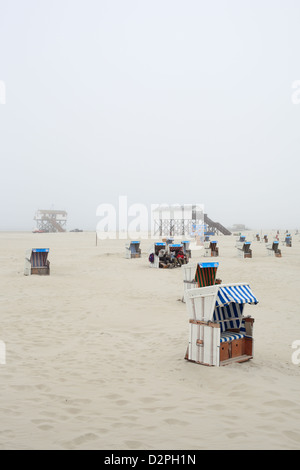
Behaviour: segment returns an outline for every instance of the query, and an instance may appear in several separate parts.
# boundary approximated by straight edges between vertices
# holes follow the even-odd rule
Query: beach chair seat
[[[239,332],[239,333],[228,331],[228,330],[220,334],[220,343],[227,342],[244,338],[246,335],[243,333]]]

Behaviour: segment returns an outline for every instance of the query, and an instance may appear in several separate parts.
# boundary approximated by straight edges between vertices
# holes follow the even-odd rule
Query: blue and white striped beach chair
[[[202,364],[218,366],[227,364],[231,362],[243,362],[253,357],[253,328],[254,318],[244,316],[244,309],[246,304],[257,304],[258,301],[251,290],[249,284],[230,284],[224,285],[220,284],[211,286],[189,290],[185,292],[186,303],[188,311],[190,327],[189,347],[187,352],[186,359]]]

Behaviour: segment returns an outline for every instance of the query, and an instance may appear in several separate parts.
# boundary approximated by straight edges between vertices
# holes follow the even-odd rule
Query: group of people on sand
[[[188,264],[188,259],[184,252],[182,248],[180,250],[168,252],[168,251],[164,249],[161,249],[158,254],[159,260],[159,267],[162,268],[171,268],[180,267],[184,264]]]

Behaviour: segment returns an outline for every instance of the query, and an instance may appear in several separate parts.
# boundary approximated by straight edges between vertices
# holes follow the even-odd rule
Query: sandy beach
[[[0,340],[6,344],[6,364],[0,365],[0,449],[97,449],[114,450],[279,449],[300,449],[300,365],[292,362],[293,342],[300,339],[300,322],[298,293],[300,264],[300,237],[294,236],[291,249],[281,244],[282,258],[268,257],[265,244],[254,240],[255,232],[244,232],[252,243],[253,259],[241,259],[236,256],[235,236],[216,236],[220,250],[218,275],[223,283],[248,282],[259,301],[257,306],[247,306],[248,312],[255,318],[254,331],[255,345],[253,361],[221,367],[207,367],[187,362],[184,358],[188,341],[188,318],[185,304],[180,301],[183,291],[182,270],[149,269],[148,250],[152,240],[141,240],[142,258],[125,260],[125,240],[99,240],[96,246],[93,232],[40,234],[0,232],[1,317]],[[51,276],[24,276],[25,249],[36,247],[50,247]],[[192,262],[206,261],[200,249],[192,252]]]

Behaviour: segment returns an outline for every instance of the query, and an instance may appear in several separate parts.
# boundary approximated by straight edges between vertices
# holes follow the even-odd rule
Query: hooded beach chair
[[[258,232],[255,237],[257,241],[260,241],[260,236]]]
[[[34,249],[30,249],[26,251],[25,257],[25,261],[24,274],[27,275],[37,274],[40,275],[50,275],[50,263],[48,259],[49,248],[36,248]]]
[[[292,238],[290,234],[288,234],[285,238],[285,243],[287,247],[292,247]]]
[[[219,256],[219,249],[217,246],[217,241],[209,241],[204,243],[204,256],[206,257]]]
[[[198,263],[196,268],[195,277],[194,279],[197,283],[198,287],[201,287],[213,285],[216,283],[216,276],[219,263]]]
[[[240,236],[240,238],[236,243],[237,253],[239,257],[244,258],[252,258],[251,242],[247,242],[245,236]]]
[[[240,236],[236,241],[236,245],[235,245],[238,250],[242,249],[244,244],[246,241],[246,237],[242,235],[240,235]]]
[[[219,248],[217,246],[217,241],[211,241],[211,247],[210,245],[211,251],[211,256],[219,256]]]
[[[191,252],[190,245],[190,241],[183,241],[181,242],[183,246],[184,255],[185,254],[188,260],[191,259]]]
[[[183,280],[184,290],[183,294],[182,301],[185,302],[185,294],[187,290],[194,288],[208,286],[216,284],[222,282],[218,279],[216,279],[217,270],[220,263],[198,263],[194,265],[183,266]]]
[[[178,254],[181,253],[181,257],[180,257],[182,261],[180,263],[176,261],[175,262],[175,266],[176,266],[189,263],[188,262],[188,259],[186,255],[184,253],[183,244],[176,244],[172,243],[174,244],[169,244],[168,248],[168,252],[172,259],[176,259]]]
[[[161,250],[164,250],[165,253],[166,249],[166,243],[164,242],[156,242],[152,248],[151,248],[149,256],[149,263],[150,267],[159,268],[159,254]]]
[[[257,304],[258,301],[251,290],[249,284],[228,284],[226,285],[211,285],[211,286],[187,290],[185,296],[190,328],[189,331],[189,343],[185,358],[190,361],[200,364],[212,366],[216,366],[225,365],[234,362],[243,362],[253,358],[253,327],[254,319],[248,316],[244,316],[244,309],[246,304]]]
[[[240,235],[239,238],[238,240],[237,238],[236,244],[239,245],[237,244],[242,244],[246,241],[246,237],[244,235]]]
[[[268,235],[264,235],[264,237],[263,238],[265,243],[268,243]]]
[[[140,241],[131,241],[131,242],[125,245],[125,256],[127,259],[136,258],[140,258],[141,256]]]
[[[272,244],[265,245],[267,249],[268,255],[277,257],[281,257],[282,256],[281,251],[279,248],[279,242],[280,241],[274,240]]]

